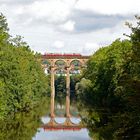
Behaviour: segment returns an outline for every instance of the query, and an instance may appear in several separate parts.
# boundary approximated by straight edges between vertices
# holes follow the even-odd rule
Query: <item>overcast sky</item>
[[[25,41],[30,45],[32,50],[43,53],[53,52],[62,53],[74,53],[91,54],[95,52],[98,48],[110,44],[114,40],[118,38],[124,38],[123,33],[129,34],[129,29],[124,25],[126,21],[134,22],[134,15],[140,13],[140,0],[0,0],[0,11],[6,16],[9,26],[11,36],[19,35],[23,36]]]

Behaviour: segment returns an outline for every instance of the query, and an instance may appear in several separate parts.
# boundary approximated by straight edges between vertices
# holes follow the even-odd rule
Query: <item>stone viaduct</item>
[[[42,60],[42,67],[43,67],[46,74],[50,74],[51,76],[51,113],[50,111],[51,118],[54,118],[55,116],[54,112],[55,98],[55,74],[64,74],[66,77],[66,117],[69,118],[70,116],[70,75],[73,74],[79,74],[81,69],[85,67],[86,65],[86,63],[89,58],[89,56],[84,56],[80,54],[74,54],[76,53],[70,54],[60,54],[49,53],[47,54],[42,55],[41,62]]]

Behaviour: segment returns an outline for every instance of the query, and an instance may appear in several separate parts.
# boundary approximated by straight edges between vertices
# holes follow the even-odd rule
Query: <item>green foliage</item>
[[[126,140],[124,139],[131,140],[136,140],[140,139],[140,79],[140,20],[137,16],[138,22],[137,22],[138,26],[134,27],[130,24],[126,24],[133,30],[130,36],[130,40],[125,40],[121,41],[118,39],[109,46],[99,49],[90,59],[87,64],[87,67],[83,74],[84,79],[79,83],[77,85],[77,90],[80,100],[79,107],[83,106],[85,114],[83,120],[87,125],[90,131],[91,136],[95,136],[93,133],[97,132],[96,139],[113,140]]]
[[[76,89],[76,82],[77,84],[80,80],[80,75],[76,74],[72,74],[70,77],[70,93],[71,103],[73,103],[77,102]]]
[[[65,104],[66,90],[66,77],[61,75],[59,76],[55,76],[55,89],[56,101],[61,105]]]
[[[7,116],[7,117],[4,121],[0,121],[0,140],[32,140],[32,139],[35,135],[36,134],[39,127],[41,127],[42,123],[40,118],[46,114],[46,110],[48,110],[48,102],[45,102],[49,100],[46,98],[42,98],[40,102],[40,105],[36,106],[37,107],[32,110],[31,110],[28,112],[18,112],[10,116]]]
[[[19,36],[13,39],[9,38],[8,29],[5,17],[1,14],[0,17],[0,70],[0,118],[3,118],[6,114],[19,111],[27,111],[32,108],[36,106],[40,101],[41,98],[45,96],[48,91],[48,82],[47,78],[44,73],[40,63],[37,60],[36,54],[35,56],[33,51],[32,52],[27,44],[28,43],[23,42],[21,37]]]
[[[3,42],[7,42],[7,41],[9,38],[8,30],[9,30],[7,25],[8,25],[6,21],[6,19],[2,13],[0,13],[0,42],[2,43]]]
[[[55,91],[56,101],[61,105],[65,104],[66,96],[66,76],[60,75],[59,76],[55,76]],[[79,75],[71,75],[70,78],[70,93],[71,103],[74,103],[76,100],[76,93],[75,86],[78,81],[79,83],[80,78]]]

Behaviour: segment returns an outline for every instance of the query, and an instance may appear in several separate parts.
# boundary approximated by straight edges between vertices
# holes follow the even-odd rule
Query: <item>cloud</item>
[[[18,34],[25,37],[25,41],[27,41],[33,50],[43,53],[48,52],[62,52],[71,53],[75,52],[85,54],[90,54],[96,50],[99,47],[110,44],[114,40],[117,38],[124,38],[123,33],[129,34],[128,29],[124,27],[125,21],[133,20],[133,13],[140,13],[140,3],[136,0],[123,1],[117,0],[113,1],[109,0],[104,1],[98,0],[99,1],[89,0],[0,0],[0,12],[3,12],[6,16],[8,20],[11,35],[15,35]]]
[[[37,0],[12,0],[12,4],[10,0],[5,0],[7,1],[2,0],[0,3],[1,10],[11,15],[11,12],[13,15],[11,16],[14,16],[17,20],[22,18],[26,16],[26,19],[31,18],[33,19],[33,22],[38,22],[39,20],[44,21],[44,23],[54,24],[56,24],[54,25],[63,23],[67,21],[69,16],[70,16],[72,10],[73,10],[76,0],[40,0],[41,1]],[[25,21],[25,18],[24,19]],[[32,22],[31,23],[32,25]]]
[[[100,46],[98,46],[100,45],[94,42],[87,42],[83,48],[82,51],[83,54],[91,54],[97,50],[97,48],[98,50]]]
[[[100,46],[96,43],[87,43],[85,44],[85,48],[86,50],[90,50],[90,51],[94,49],[94,50],[98,48]]]
[[[100,0],[95,1],[93,0],[78,0],[77,4],[76,5],[76,9],[87,11],[91,11],[96,12],[102,14],[114,15],[119,14],[133,14],[140,13],[140,4],[139,0],[104,0],[106,1]]]
[[[48,1],[43,0],[41,1],[36,1],[31,4],[30,5],[25,7],[26,12],[29,13],[30,13],[30,15],[35,17],[37,19],[42,19],[42,18],[46,20],[50,23],[58,23],[65,22],[70,14],[71,14],[71,10],[72,10],[75,3],[75,0],[70,0],[72,1],[66,0],[46,0]]]
[[[129,15],[121,16],[123,15],[109,15],[101,14],[93,12],[88,11],[74,10],[72,15],[74,16],[71,16],[71,19],[75,21],[75,29],[76,33],[85,32],[91,32],[96,30],[100,30],[106,28],[110,28],[114,27],[121,22],[126,20],[127,19],[131,19],[131,16]]]
[[[32,1],[34,0],[28,0],[31,2],[29,3],[25,0],[26,5],[14,5],[10,8],[9,9],[8,4],[3,6],[4,12],[7,8],[6,13],[10,13],[8,17],[12,20],[14,19],[15,24],[17,23],[24,26],[33,26],[37,25],[38,26],[42,25],[51,27],[52,28],[61,32],[74,33],[78,33],[91,32],[96,30],[100,30],[104,28],[108,28],[116,26],[119,22],[124,21],[129,18],[130,18],[131,15],[106,15],[104,12],[103,14],[98,11],[96,12],[92,9],[93,10],[87,9],[77,8],[77,6],[83,4],[84,7],[92,6],[96,5],[96,1],[93,5],[93,2],[89,0],[84,5],[84,1],[80,0],[79,1],[73,0],[43,0],[37,1],[39,0]],[[17,2],[22,3],[22,1],[13,0],[15,4]],[[5,1],[9,2],[9,0]],[[11,17],[11,13],[13,14]]]
[[[55,41],[53,45],[55,47],[53,48],[60,49],[64,47],[64,42],[62,41]]]
[[[15,5],[26,5],[31,3],[35,1],[36,0],[1,0],[0,3],[2,4]]]
[[[68,21],[62,25],[60,25],[60,29],[62,29],[64,31],[70,31],[68,32],[74,31],[75,27],[75,22],[71,20]]]

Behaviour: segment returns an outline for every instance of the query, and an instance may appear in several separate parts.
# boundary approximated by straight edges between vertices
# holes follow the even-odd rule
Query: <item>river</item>
[[[45,130],[42,126],[50,121],[49,112],[49,108],[48,103],[45,103],[45,105],[42,101],[42,104],[38,107],[29,112],[24,112],[16,113],[12,115],[7,116],[7,119],[3,121],[0,122],[0,140],[90,140],[90,138],[88,135],[88,130],[85,128],[83,128],[77,131],[69,130]],[[62,115],[60,115],[62,113],[63,115],[63,110],[66,108],[61,108],[60,111],[61,113],[59,114],[59,109],[57,109],[58,116],[62,116],[61,117],[57,117],[56,116],[55,121],[59,123],[63,123],[64,122],[66,118]],[[72,117],[71,120],[73,123],[77,124],[80,122],[80,118],[76,117]],[[77,113],[72,112],[75,114]]]
[[[90,138],[89,138],[87,129],[84,129],[86,128],[79,130],[81,131],[72,131],[62,130],[50,131],[46,131],[42,128],[38,128],[38,130],[36,134],[33,138],[33,140],[47,140],[45,139],[50,140],[90,140]],[[61,123],[65,121],[65,118],[61,118],[57,117],[56,120],[57,122]],[[42,120],[45,124],[46,123],[50,120],[50,118],[46,116],[47,117],[43,117]],[[71,118],[72,122],[77,123],[79,123],[80,119],[75,118]]]

